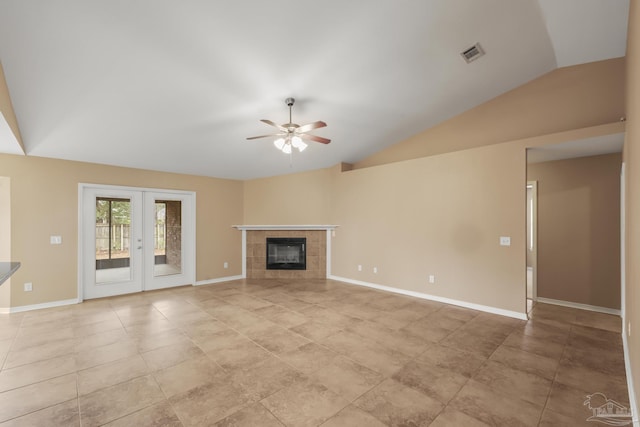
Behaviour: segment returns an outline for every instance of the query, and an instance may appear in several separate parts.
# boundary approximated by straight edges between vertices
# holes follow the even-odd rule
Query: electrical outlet
[[[376,274],[377,274],[378,270],[377,267],[374,267],[373,269],[373,273]]]
[[[503,246],[510,246],[511,244],[511,240],[509,236],[501,236],[500,239],[500,245]]]
[[[228,269],[229,265],[228,262],[224,262],[224,269]]]
[[[24,291],[27,292],[31,292],[33,290],[33,286],[31,282],[26,282],[28,283],[24,283]]]
[[[62,236],[56,235],[51,235],[50,238],[50,244],[55,245],[63,244],[62,243]]]
[[[358,265],[357,268],[358,271],[362,271],[362,265]]]
[[[435,282],[435,276],[433,275],[429,275],[429,278],[428,279],[430,284],[434,284]]]

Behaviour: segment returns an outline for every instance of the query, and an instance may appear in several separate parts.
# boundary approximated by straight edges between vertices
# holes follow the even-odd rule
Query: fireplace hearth
[[[266,270],[306,270],[306,238],[298,238],[294,237],[288,238],[267,237],[266,240]]]

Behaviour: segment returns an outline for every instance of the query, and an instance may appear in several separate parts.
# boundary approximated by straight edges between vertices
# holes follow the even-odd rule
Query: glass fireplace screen
[[[266,266],[267,269],[293,270],[306,270],[306,238],[267,238],[266,247],[267,247]]]

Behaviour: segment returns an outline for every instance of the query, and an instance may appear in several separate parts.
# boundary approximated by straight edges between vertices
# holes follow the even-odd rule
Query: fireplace
[[[334,225],[236,225],[232,226],[242,232],[242,252],[243,264],[242,277],[250,279],[323,279],[330,276],[330,243],[333,231],[338,226]],[[278,238],[291,239],[302,238],[306,239],[304,248],[305,252],[305,269],[267,269],[267,262],[268,254],[267,247],[267,238]]]
[[[294,237],[288,238],[282,238],[268,237],[266,240],[266,270],[306,270],[306,238],[298,238]]]

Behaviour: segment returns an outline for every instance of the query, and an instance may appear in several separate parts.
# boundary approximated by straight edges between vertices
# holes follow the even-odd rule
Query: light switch
[[[62,243],[62,237],[60,236],[52,236],[54,235],[50,236],[50,244],[55,245],[63,244]]]
[[[511,244],[510,237],[506,236],[501,236],[500,239],[500,245],[503,246],[510,246]]]

